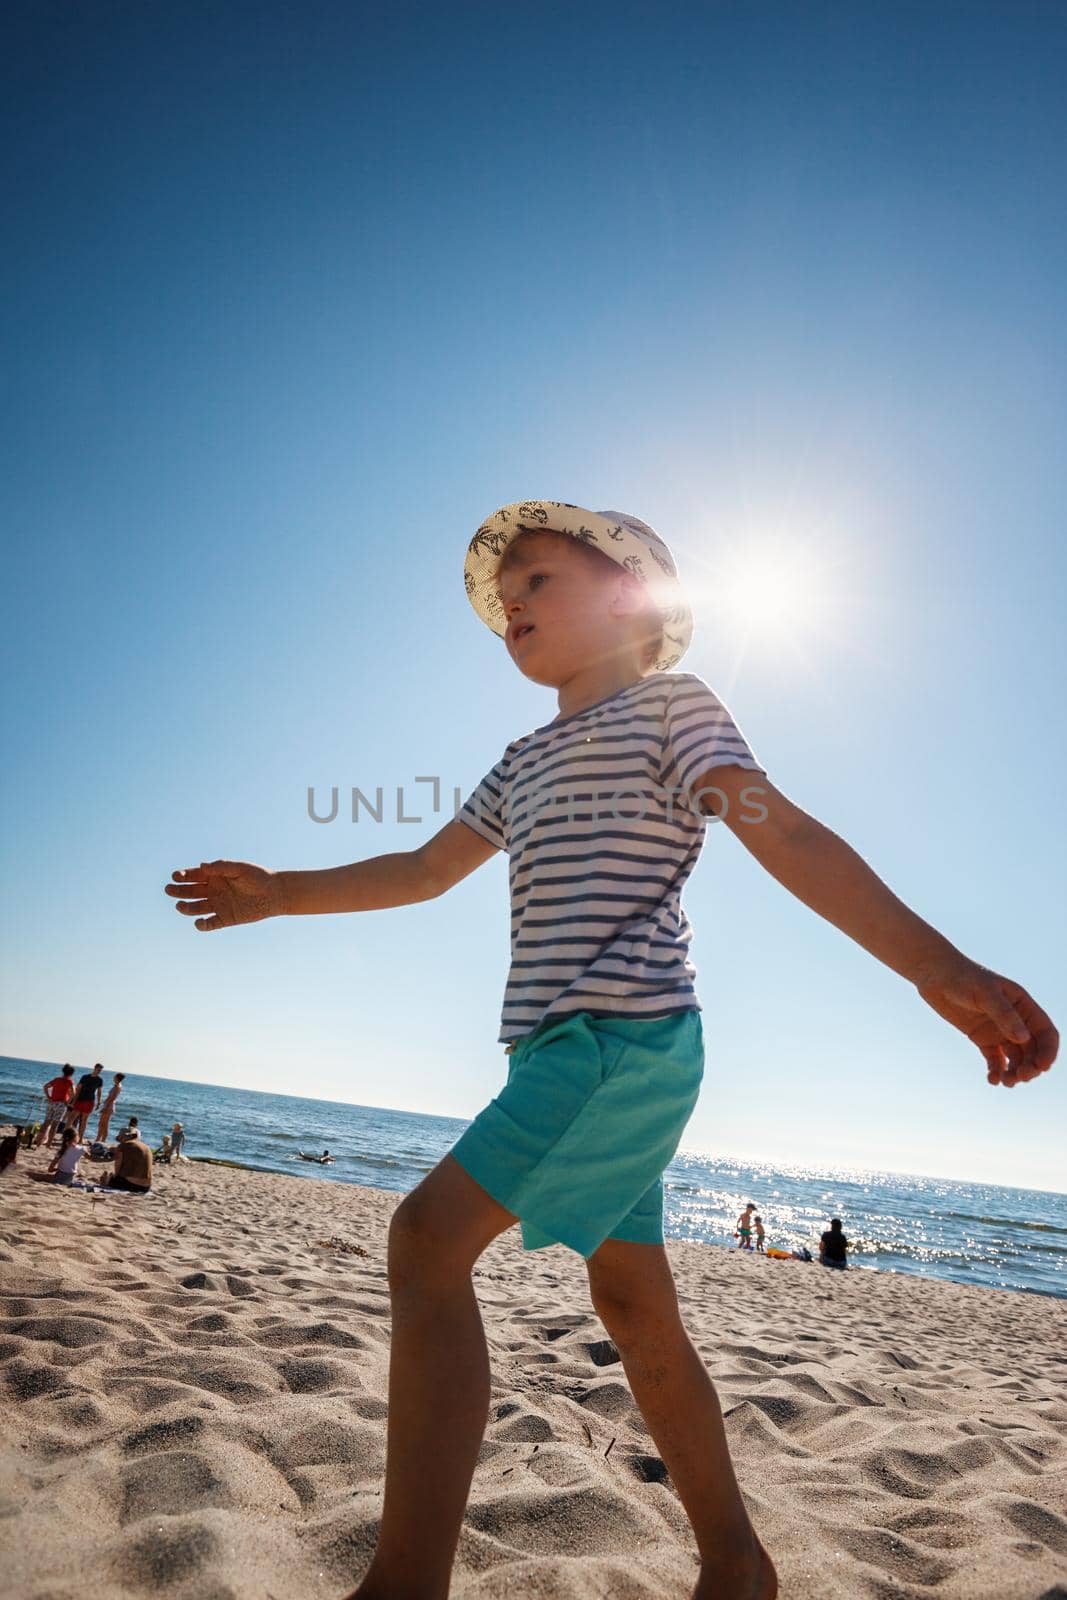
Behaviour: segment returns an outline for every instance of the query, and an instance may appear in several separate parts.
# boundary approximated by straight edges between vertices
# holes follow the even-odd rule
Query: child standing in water
[[[701,1017],[680,893],[701,851],[707,815],[719,817],[767,872],[916,987],[917,994],[980,1049],[990,1083],[1015,1086],[1050,1067],[1058,1038],[1048,1018],[1021,986],[974,963],[899,901],[848,845],[773,787],[723,703],[699,677],[673,671],[689,644],[693,621],[667,545],[640,520],[547,501],[503,506],[471,539],[464,572],[468,598],[523,675],[558,694],[558,715],[512,742],[455,818],[419,848],[321,871],[276,871],[225,859],[176,873],[167,891],[204,932],[280,915],[376,910],[438,897],[502,849],[509,854],[513,936],[500,1039],[509,1047],[507,1083],[444,1158],[397,1207],[390,1226],[388,1268],[392,1308],[386,1475],[378,1546],[352,1600],[444,1600],[489,1406],[491,1370],[471,1270],[492,1238],[519,1221],[525,1250],[561,1242],[585,1258],[593,1305],[618,1348],[634,1395],[691,1523],[702,1566],[692,1600],[773,1600],[776,1572],[750,1521],[733,1472],[715,1388],[682,1322],[662,1229],[662,1172],[674,1154],[699,1092],[703,1068]]]
[[[736,1230],[736,1235],[738,1239],[738,1249],[746,1250],[751,1249],[751,1238],[752,1230],[751,1221],[754,1211],[754,1206],[750,1201],[737,1219]]]

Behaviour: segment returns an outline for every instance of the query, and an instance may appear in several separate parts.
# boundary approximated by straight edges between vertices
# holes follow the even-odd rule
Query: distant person
[[[75,1129],[69,1126],[63,1129],[60,1139],[60,1147],[46,1171],[30,1171],[27,1176],[32,1180],[47,1182],[69,1187],[74,1183],[79,1163],[87,1153],[86,1148],[78,1142]]]
[[[738,1249],[751,1249],[751,1243],[752,1225],[751,1220],[755,1209],[754,1204],[749,1202],[737,1220],[736,1227],[736,1235],[739,1240]]]
[[[4,1172],[8,1166],[12,1165],[16,1160],[24,1129],[21,1125],[16,1125],[13,1133],[0,1138],[0,1173]]]
[[[171,1164],[172,1156],[171,1134],[164,1134],[159,1148],[153,1152],[155,1157],[167,1164]]]
[[[173,1126],[171,1137],[171,1159],[175,1162],[188,1159],[183,1156],[183,1149],[185,1141],[185,1134],[182,1123],[176,1121]]]
[[[829,1229],[821,1235],[819,1259],[824,1266],[840,1270],[847,1269],[847,1253],[850,1243],[842,1231],[842,1223],[840,1218],[832,1218]]]
[[[756,1244],[756,1251],[760,1253],[765,1253],[765,1231],[761,1216],[756,1215],[753,1220],[755,1228]]]
[[[79,1141],[84,1137],[89,1116],[99,1105],[103,1085],[102,1068],[101,1063],[96,1063],[91,1073],[85,1073],[78,1083],[71,1108],[73,1126]]]
[[[45,1117],[38,1134],[38,1143],[51,1147],[56,1131],[62,1124],[75,1091],[74,1078],[75,1068],[69,1063],[63,1066],[61,1074],[42,1086],[47,1103]]]
[[[113,1084],[100,1110],[99,1122],[97,1127],[96,1140],[101,1143],[106,1142],[111,1117],[125,1077],[125,1073],[115,1073],[113,1077]]]
[[[116,1149],[114,1170],[105,1186],[134,1193],[146,1193],[151,1189],[153,1170],[152,1152],[136,1133],[132,1134],[127,1130],[121,1130],[118,1138],[119,1142]]]

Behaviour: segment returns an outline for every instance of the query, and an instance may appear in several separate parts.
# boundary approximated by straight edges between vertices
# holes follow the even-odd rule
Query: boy
[[[681,1321],[662,1230],[662,1171],[674,1154],[699,1090],[704,1054],[680,891],[700,851],[707,813],[720,817],[768,872],[915,985],[923,999],[979,1046],[992,1083],[1024,1082],[1052,1065],[1058,1040],[1050,1021],[1021,986],[976,965],[900,903],[849,847],[773,788],[720,700],[695,676],[671,673],[688,645],[693,623],[670,553],[655,531],[635,519],[547,501],[505,506],[478,529],[467,551],[467,597],[525,676],[558,692],[559,716],[511,744],[456,817],[420,848],[324,871],[278,872],[227,859],[176,873],[167,891],[203,932],[273,916],[378,909],[437,897],[502,849],[508,850],[514,937],[500,1039],[510,1047],[508,1082],[432,1172],[397,1207],[390,1227],[388,1267],[392,1306],[387,1465],[379,1543],[353,1599],[444,1598],[491,1396],[488,1354],[470,1271],[489,1242],[518,1219],[525,1249],[563,1241],[586,1258],[593,1304],[619,1351],[633,1393],[693,1526],[702,1565],[693,1600],[773,1600],[776,1573],[750,1522],[730,1464],[718,1397]]]
[[[48,1102],[45,1117],[38,1134],[37,1145],[52,1146],[55,1134],[65,1119],[66,1112],[74,1093],[74,1066],[68,1063],[63,1066],[61,1073],[43,1086],[43,1092]]]
[[[756,1238],[755,1250],[759,1253],[765,1253],[765,1228],[761,1217],[758,1215],[753,1218]]]
[[[755,1209],[753,1203],[749,1202],[737,1219],[736,1228],[736,1235],[739,1241],[737,1249],[747,1250],[751,1248],[751,1235],[752,1231],[751,1220]]]

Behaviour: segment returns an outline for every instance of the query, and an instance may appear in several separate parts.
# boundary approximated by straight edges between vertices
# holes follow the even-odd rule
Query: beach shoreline
[[[25,1178],[46,1156],[24,1153],[0,1179],[0,1373],[5,1389],[0,1507],[15,1550],[7,1565],[11,1600],[62,1600],[88,1586],[99,1600],[164,1589],[179,1600],[261,1600],[268,1595],[342,1596],[355,1584],[373,1549],[383,1485],[389,1342],[386,1234],[401,1193],[201,1162],[159,1167],[151,1198],[55,1190]],[[893,1272],[828,1273],[816,1264],[768,1261],[700,1242],[668,1241],[684,1322],[718,1387],[742,1486],[791,1600],[851,1600],[937,1593],[950,1599],[1037,1600],[1067,1578],[1067,1397],[1064,1392],[1067,1309],[1056,1297],[960,1285]],[[524,1254],[515,1228],[495,1240],[474,1269],[493,1371],[490,1418],[460,1539],[453,1596],[685,1597],[698,1568],[690,1529],[590,1299],[583,1262],[564,1248]]]

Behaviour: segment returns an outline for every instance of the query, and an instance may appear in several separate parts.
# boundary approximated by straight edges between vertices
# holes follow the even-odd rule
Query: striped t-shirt
[[[724,704],[699,677],[686,673],[654,673],[580,712],[564,716],[512,742],[458,813],[479,836],[510,855],[511,960],[502,1013],[501,1042],[514,1041],[548,1019],[576,1012],[644,1017],[700,1008],[688,948],[693,933],[679,898],[701,851],[707,817],[700,807],[699,780],[713,767],[730,765],[764,773]]]

